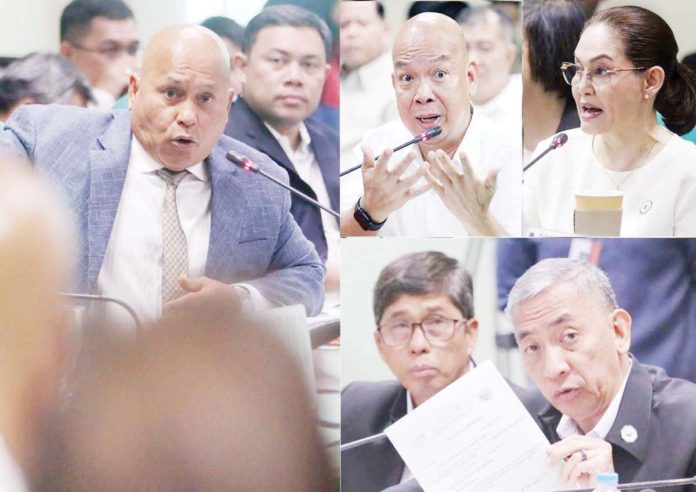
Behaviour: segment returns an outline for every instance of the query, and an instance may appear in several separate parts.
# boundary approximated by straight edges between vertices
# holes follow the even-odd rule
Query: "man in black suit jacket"
[[[293,6],[284,5],[266,9],[251,20],[245,31],[243,46],[244,55],[239,56],[237,63],[243,70],[245,81],[243,93],[232,106],[225,133],[267,154],[288,172],[291,185],[333,210],[338,210],[339,190],[339,136],[328,127],[310,116],[319,105],[322,89],[329,70],[327,61],[331,48],[331,34],[324,21],[312,13]],[[293,194],[291,212],[307,238],[312,241],[323,260],[338,246],[338,221]]]
[[[696,384],[681,379],[669,378],[662,369],[642,364],[629,353],[631,320],[630,314],[617,306],[613,290],[605,274],[593,266],[565,258],[554,258],[540,261],[518,279],[509,295],[507,311],[512,320],[525,369],[542,393],[522,400],[551,443],[548,453],[550,466],[561,464],[562,476],[570,486],[594,486],[597,473],[617,472],[622,483],[693,477],[696,472]],[[414,479],[405,483],[388,488],[388,492],[418,492],[420,488]],[[671,492],[695,492],[696,486],[666,488]]]
[[[474,317],[472,281],[470,275],[456,260],[438,252],[431,251],[408,254],[397,259],[385,267],[380,274],[374,292],[374,313],[377,326],[374,336],[380,355],[398,380],[375,383],[360,382],[348,385],[342,392],[341,405],[341,440],[345,443],[376,434],[467,372],[472,365],[471,356],[476,344],[479,323]],[[341,490],[345,492],[376,492],[407,479],[411,476],[400,456],[386,438],[376,442],[344,451],[342,457]]]
[[[684,380],[669,378],[662,369],[643,365],[629,354],[631,321],[630,314],[617,306],[615,295],[606,275],[595,266],[564,258],[556,258],[540,261],[518,279],[509,295],[507,312],[511,316],[526,372],[536,384],[548,404],[536,414],[539,425],[552,443],[548,451],[550,464],[562,464],[562,477],[571,485],[594,486],[596,475],[603,472],[618,472],[621,482],[684,478],[696,475],[696,385]],[[690,486],[679,490],[696,490]]]

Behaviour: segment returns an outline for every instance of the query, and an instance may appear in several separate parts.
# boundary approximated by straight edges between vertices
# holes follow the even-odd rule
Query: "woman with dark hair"
[[[640,7],[627,6],[598,11],[586,24],[575,52],[574,60],[563,63],[561,68],[565,81],[571,86],[582,127],[567,132],[568,142],[544,158],[525,175],[525,226],[573,234],[574,194],[580,190],[617,190],[623,193],[622,236],[696,236],[696,146],[677,136],[690,130],[696,123],[696,75],[677,60],[678,47],[670,27],[656,14]],[[549,140],[539,143],[537,155],[549,146]],[[656,114],[659,110],[667,128],[658,125]]]
[[[558,69],[562,62],[571,59],[583,28],[586,18],[577,1],[568,0],[551,0],[532,4],[525,3],[523,14],[523,50],[522,73],[524,88],[523,109],[524,127],[523,144],[526,163],[538,143],[556,133],[572,128],[578,127],[580,123],[570,87],[565,82],[561,73]]]

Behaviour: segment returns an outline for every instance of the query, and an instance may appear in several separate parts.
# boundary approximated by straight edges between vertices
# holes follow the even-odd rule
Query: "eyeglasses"
[[[96,49],[87,47],[74,43],[71,44],[80,50],[97,53],[108,59],[114,60],[118,58],[122,53],[126,53],[131,56],[135,56],[138,52],[140,48],[139,42],[136,41],[127,45],[122,45],[118,43],[110,43]]]
[[[446,342],[453,337],[457,324],[465,320],[445,318],[438,316],[433,316],[425,319],[420,322],[412,322],[405,320],[397,320],[378,326],[378,331],[384,344],[390,346],[395,346],[404,345],[410,342],[416,327],[419,327],[422,331],[426,340],[430,343]]]
[[[591,70],[583,70],[578,64],[567,62],[563,62],[560,68],[565,81],[568,85],[580,85],[583,73],[587,75],[588,80],[596,87],[605,87],[610,84],[612,75],[619,72],[628,71],[644,71],[644,67],[617,69],[608,69],[601,67],[597,67]]]

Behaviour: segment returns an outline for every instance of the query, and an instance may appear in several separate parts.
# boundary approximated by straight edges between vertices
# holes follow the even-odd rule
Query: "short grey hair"
[[[509,43],[514,42],[514,29],[513,22],[507,14],[498,8],[493,6],[477,6],[464,9],[458,17],[457,22],[462,25],[466,26],[479,24],[488,22],[489,12],[495,15],[499,23],[501,36],[503,40]]]
[[[600,307],[607,311],[611,311],[618,308],[615,293],[606,274],[600,269],[586,262],[565,258],[550,258],[541,261],[529,268],[515,283],[509,294],[505,313],[511,318],[513,310],[518,304],[543,292],[559,284],[567,282],[574,284],[580,294],[591,295],[598,301]]]
[[[56,53],[33,53],[11,63],[5,70],[0,73],[0,112],[6,112],[22,99],[30,98],[39,104],[48,104],[52,103],[67,104],[75,94],[80,94],[89,102],[92,98],[92,92],[89,84],[84,76],[71,61]]]

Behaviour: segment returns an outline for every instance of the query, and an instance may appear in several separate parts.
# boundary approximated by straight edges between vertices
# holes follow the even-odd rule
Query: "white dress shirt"
[[[604,413],[593,429],[586,434],[589,437],[604,439],[611,429],[616,419],[621,401],[623,396],[632,364],[632,360],[629,360],[630,363],[622,384]],[[562,415],[556,430],[558,436],[562,439],[575,435],[583,435],[582,431],[576,423],[568,416]]]
[[[123,300],[133,308],[142,321],[150,321],[160,318],[162,311],[162,208],[167,184],[155,173],[163,167],[149,156],[135,137],[133,137],[128,168],[119,205],[97,282],[97,293]],[[202,162],[188,168],[188,175],[181,181],[176,191],[177,208],[182,228],[187,239],[189,270],[189,277],[198,277],[203,274],[207,257],[211,219],[209,203],[211,195],[209,177]],[[120,308],[105,304],[110,319],[115,315],[119,321],[126,321]],[[92,308],[99,308],[98,303],[92,303]]]
[[[470,124],[453,160],[460,167],[459,152],[464,150],[478,179],[484,179],[490,169],[497,168],[501,170],[498,176],[497,189],[490,206],[491,213],[500,223],[509,235],[521,234],[522,208],[522,176],[521,153],[518,148],[508,142],[503,134],[484,116],[474,112]],[[377,233],[381,236],[407,236],[430,237],[467,236],[468,232],[460,220],[449,211],[433,189],[410,200],[399,209],[390,214],[385,224]],[[386,148],[393,148],[414,137],[400,120],[368,132],[363,141],[371,150],[374,155],[378,155]],[[356,171],[341,179],[341,209],[352,208],[363,192],[362,173]],[[389,162],[389,169],[393,168],[410,150],[418,147],[410,146],[393,154]],[[424,159],[419,151],[403,176],[407,176],[423,165]],[[358,163],[363,158],[360,148],[356,147],[354,156]],[[424,177],[418,184],[425,183]]]
[[[500,92],[485,104],[474,105],[478,114],[488,117],[502,133],[506,136],[508,143],[513,144],[522,154],[522,94],[523,86],[520,74],[511,74],[507,83]]]
[[[302,180],[308,184],[315,193],[320,204],[331,209],[331,203],[319,164],[311,146],[311,137],[304,123],[300,123],[300,142],[297,149],[293,149],[288,137],[281,134],[271,126],[264,122],[266,127],[276,139]],[[333,216],[322,210],[321,217],[323,229],[327,242],[327,263],[338,261],[339,241],[340,235],[337,220]]]
[[[128,167],[117,212],[97,282],[97,294],[121,299],[134,309],[141,321],[157,320],[162,315],[162,209],[166,187],[165,183],[156,173],[162,166],[149,156],[135,137],[133,137]],[[208,250],[211,225],[210,201],[211,197],[210,179],[204,163],[200,162],[188,168],[188,173],[178,186],[176,192],[177,208],[181,225],[187,240],[188,256],[188,277],[197,278],[204,274]],[[111,303],[91,302],[88,317],[98,316],[103,317],[117,326],[133,326],[132,318],[122,308]],[[267,302],[256,289],[248,284],[239,284],[249,291],[253,307],[266,306]]]
[[[366,131],[398,119],[398,112],[396,104],[396,99],[391,79],[393,68],[391,54],[389,50],[362,66],[347,73],[342,73],[340,80],[340,94],[341,108],[340,112],[341,156],[341,171],[361,162],[362,158],[354,163],[353,148],[360,143]]]
[[[116,102],[116,98],[109,92],[103,89],[95,87],[92,87],[92,95],[93,101],[89,102],[87,107],[98,110],[106,112],[110,112],[113,108]]]

